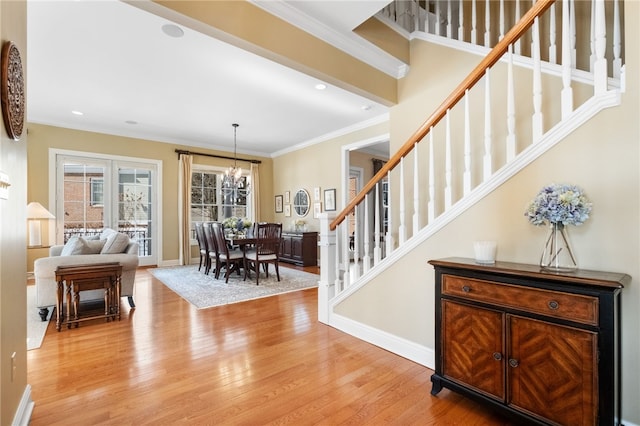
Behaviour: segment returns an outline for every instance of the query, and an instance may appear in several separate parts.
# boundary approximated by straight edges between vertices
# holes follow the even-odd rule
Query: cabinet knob
[[[553,300],[551,301],[549,301],[548,304],[549,309],[553,310],[557,310],[559,307],[559,303],[557,301]]]
[[[515,368],[519,366],[519,364],[518,360],[514,359],[509,359],[509,361],[508,362],[511,367]]]
[[[502,360],[502,354],[498,352],[494,352],[493,357],[494,359],[498,361]]]
[[[462,287],[463,292],[468,293],[472,290],[471,289],[468,285],[466,285]]]

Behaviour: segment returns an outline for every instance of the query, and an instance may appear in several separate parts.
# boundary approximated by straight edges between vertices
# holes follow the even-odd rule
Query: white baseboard
[[[31,417],[35,403],[31,398],[31,386],[27,384],[24,391],[17,409],[16,413],[12,422],[12,426],[28,426],[30,422]]]
[[[433,349],[420,345],[416,343],[399,337],[389,333],[358,322],[343,316],[334,313],[330,315],[329,324],[333,327],[398,355],[431,369],[435,368],[435,355]]]

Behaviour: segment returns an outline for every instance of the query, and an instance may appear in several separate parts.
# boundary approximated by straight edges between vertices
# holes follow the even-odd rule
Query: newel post
[[[318,320],[323,323],[329,324],[329,301],[334,297],[335,293],[336,265],[336,231],[332,231],[328,228],[330,223],[336,216],[331,217],[326,213],[320,213],[319,218],[320,226],[319,241],[318,245],[320,250],[320,278],[318,290]]]

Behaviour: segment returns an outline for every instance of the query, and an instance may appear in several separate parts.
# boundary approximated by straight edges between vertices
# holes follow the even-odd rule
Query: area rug
[[[241,302],[309,288],[318,287],[319,275],[284,267],[279,267],[281,281],[278,282],[272,265],[268,279],[262,272],[258,286],[255,282],[255,276],[244,281],[243,276],[239,276],[234,272],[229,278],[229,282],[225,283],[224,278],[216,280],[212,274],[206,276],[196,265],[148,269],[152,274],[164,284],[184,299],[199,309]]]
[[[27,285],[27,292],[27,350],[37,349],[41,346],[53,312],[52,308],[49,309],[49,314],[46,321],[42,321],[39,314],[39,311],[36,306],[36,292],[35,285]]]

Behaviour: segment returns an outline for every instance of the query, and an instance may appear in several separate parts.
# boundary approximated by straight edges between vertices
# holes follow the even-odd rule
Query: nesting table
[[[59,332],[64,322],[69,329],[73,323],[78,327],[78,322],[100,318],[104,318],[108,321],[115,318],[120,319],[120,300],[122,265],[117,262],[84,265],[75,265],[59,266],[56,270],[57,291],[56,296],[56,328]],[[79,317],[80,292],[88,290],[104,290],[104,314]],[[66,315],[63,311],[63,302],[66,298]]]

